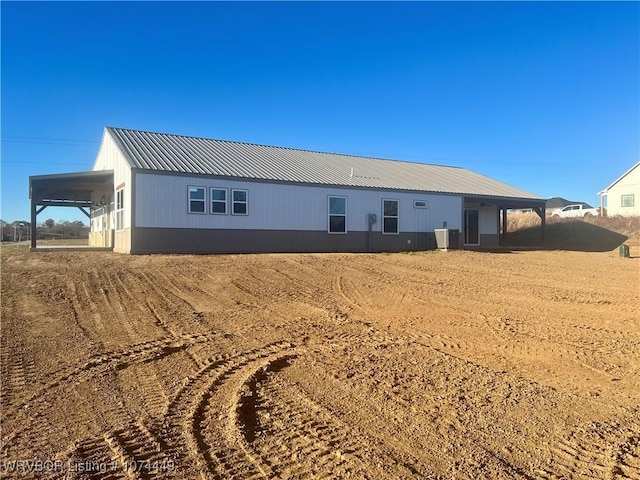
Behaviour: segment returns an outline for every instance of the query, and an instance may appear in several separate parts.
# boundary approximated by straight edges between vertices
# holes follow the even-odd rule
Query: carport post
[[[544,246],[545,242],[545,238],[546,220],[546,207],[542,207],[541,210],[541,216],[540,214],[541,220],[541,246]]]
[[[545,240],[546,215],[546,206],[542,206],[540,207],[534,207],[533,209],[539,216],[541,220],[540,246],[544,246]]]
[[[502,223],[502,245],[506,245],[507,233],[507,208],[503,206]]]
[[[32,192],[31,205],[31,225],[30,229],[31,233],[31,248],[34,249],[36,248],[37,233],[36,222],[37,215],[36,210],[36,197]]]

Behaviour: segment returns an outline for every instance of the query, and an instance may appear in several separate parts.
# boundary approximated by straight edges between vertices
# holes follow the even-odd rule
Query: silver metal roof
[[[463,168],[365,157],[245,143],[107,127],[106,129],[120,146],[131,167],[147,170],[232,177],[270,181],[417,191],[542,200],[536,195]]]

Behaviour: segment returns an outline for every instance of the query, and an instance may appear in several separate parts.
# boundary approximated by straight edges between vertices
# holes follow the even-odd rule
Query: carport
[[[98,171],[80,172],[34,176],[29,176],[29,192],[31,203],[31,250],[36,249],[37,232],[36,227],[37,215],[48,207],[69,207],[78,208],[91,220],[91,209],[95,204],[94,199],[103,192],[114,192],[114,177],[112,169],[107,171]]]
[[[540,234],[540,245],[544,245],[546,220],[546,200],[542,199],[538,200],[534,199],[519,199],[503,197],[481,196],[467,196],[464,198],[463,221],[463,237],[467,237],[470,228],[477,228],[477,225],[473,225],[474,219],[468,213],[480,208],[489,207],[495,208],[496,222],[498,229],[499,235],[496,246],[502,247],[506,245],[508,233],[507,224],[509,210],[530,210],[536,213],[541,219]]]

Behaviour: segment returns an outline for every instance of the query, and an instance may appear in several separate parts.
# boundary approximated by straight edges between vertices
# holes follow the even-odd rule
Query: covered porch
[[[539,246],[543,246],[545,239],[546,215],[546,199],[520,199],[500,197],[486,197],[465,196],[464,201],[463,216],[462,223],[463,227],[461,243],[464,248],[478,249],[491,248],[500,248],[508,246],[508,216],[510,211],[517,210],[529,210],[536,213],[540,219],[540,229]]]
[[[81,249],[102,250],[110,251],[113,247],[112,232],[110,219],[111,207],[111,199],[114,189],[114,176],[112,170],[108,170],[34,176],[29,176],[29,186],[31,221],[31,251],[50,250],[51,246],[37,248],[37,216],[48,207],[67,207],[78,208],[89,220],[91,228],[90,232],[89,245]],[[95,236],[98,232],[101,236],[101,241],[96,241]],[[97,217],[101,218],[99,228],[96,221]],[[79,248],[75,246],[69,248]]]

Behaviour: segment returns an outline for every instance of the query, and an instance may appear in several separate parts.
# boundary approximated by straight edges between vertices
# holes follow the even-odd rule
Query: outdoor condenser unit
[[[447,250],[449,247],[449,229],[436,229],[434,230],[436,242],[436,247],[439,249],[443,249]]]

